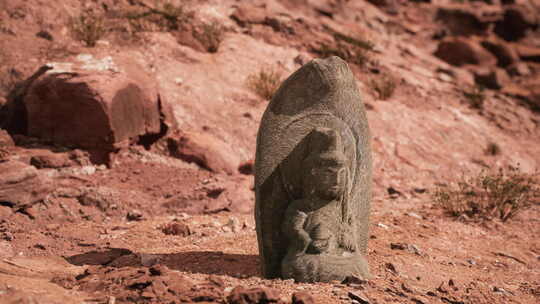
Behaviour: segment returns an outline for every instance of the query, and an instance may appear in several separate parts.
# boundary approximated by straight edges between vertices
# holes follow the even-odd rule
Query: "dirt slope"
[[[276,300],[290,301],[294,292],[306,291],[319,303],[460,303],[537,303],[540,299],[540,204],[505,223],[456,221],[437,207],[431,196],[436,184],[453,182],[464,173],[519,164],[523,172],[532,172],[540,168],[540,9],[539,1],[362,1],[358,0],[232,1],[172,1],[169,7],[158,1],[99,0],[95,2],[68,0],[57,3],[36,0],[20,1],[0,0],[0,106],[13,100],[18,82],[30,76],[43,64],[76,62],[81,54],[90,54],[98,60],[110,57],[113,62],[131,62],[158,81],[160,101],[171,108],[171,130],[146,150],[140,137],[112,154],[109,166],[91,163],[86,153],[10,132],[16,146],[0,132],[0,161],[19,161],[39,168],[39,174],[55,181],[54,191],[43,194],[47,198],[30,207],[16,209],[12,204],[0,203],[0,303],[156,303],[187,302],[225,303],[235,286],[277,288]],[[250,168],[254,156],[257,127],[267,102],[248,87],[248,78],[262,70],[276,69],[284,78],[312,58],[332,55],[345,56],[356,76],[368,111],[374,157],[374,196],[368,257],[375,279],[347,284],[303,284],[261,278],[253,216],[253,177]],[[88,10],[103,18],[106,31],[93,48],[75,38],[70,29],[70,18]],[[217,51],[208,45],[208,24],[221,24],[223,32]],[[153,14],[147,19],[134,18],[151,7],[175,16],[173,23],[162,14]],[[441,43],[456,40],[462,40],[441,56]],[[464,58],[469,58],[466,64],[454,64]]]

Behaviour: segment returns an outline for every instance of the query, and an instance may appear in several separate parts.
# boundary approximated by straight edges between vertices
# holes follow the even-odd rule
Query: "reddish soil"
[[[236,286],[277,289],[276,301],[291,302],[292,293],[306,291],[318,303],[536,303],[540,301],[540,209],[539,203],[508,221],[460,221],[447,215],[435,204],[431,196],[437,184],[452,182],[470,172],[519,164],[525,173],[540,169],[540,53],[539,1],[504,1],[526,5],[531,20],[521,36],[508,38],[509,32],[500,30],[506,5],[464,0],[462,5],[452,1],[278,1],[187,1],[184,5],[195,12],[191,25],[177,30],[145,32],[136,37],[121,29],[125,24],[113,18],[123,11],[142,8],[139,2],[152,5],[153,1],[102,0],[92,1],[67,0],[57,3],[36,0],[0,2],[1,107],[15,87],[15,82],[28,77],[46,62],[68,62],[81,53],[135,61],[158,79],[160,96],[171,106],[176,129],[192,136],[199,158],[166,149],[167,137],[154,143],[148,150],[134,143],[111,156],[110,166],[90,164],[87,155],[37,139],[12,134],[16,146],[0,140],[0,161],[17,160],[39,167],[39,172],[54,179],[55,187],[44,200],[22,210],[0,202],[0,303],[234,303],[230,294]],[[368,258],[374,278],[369,281],[306,284],[283,280],[268,280],[261,277],[253,212],[254,204],[252,162],[258,123],[267,103],[246,87],[246,77],[268,66],[275,66],[286,76],[311,58],[318,57],[320,44],[339,44],[331,35],[335,32],[371,40],[374,46],[366,63],[351,63],[368,110],[374,156],[374,189]],[[486,89],[483,105],[478,109],[463,95],[486,67],[476,64],[455,67],[434,56],[442,36],[460,35],[469,42],[490,37],[516,49],[529,48],[512,60],[523,66],[519,76],[510,73],[509,80],[499,79],[500,88]],[[66,16],[78,15],[85,7],[104,13],[111,30],[94,48],[87,48],[69,34]],[[191,29],[215,19],[227,28],[217,52],[208,52],[190,33]],[[457,7],[479,16],[481,23],[437,20],[437,10]],[[396,90],[390,98],[382,101],[374,83],[388,77],[395,80]],[[501,149],[496,153],[485,153],[489,145],[494,143]],[[359,51],[349,44],[341,42],[346,53]],[[56,158],[36,157],[52,151]],[[53,37],[52,41],[43,38],[43,30]],[[493,62],[486,69],[497,69]]]

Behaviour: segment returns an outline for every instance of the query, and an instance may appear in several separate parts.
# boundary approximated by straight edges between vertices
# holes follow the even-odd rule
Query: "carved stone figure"
[[[371,196],[371,164],[370,135],[365,112],[354,77],[345,62],[336,56],[323,60],[315,59],[291,75],[282,85],[270,103],[262,119],[257,140],[257,152],[255,164],[256,204],[255,216],[263,273],[268,278],[291,278],[303,282],[342,280],[351,275],[368,278],[369,270],[365,255],[367,246],[369,213]]]

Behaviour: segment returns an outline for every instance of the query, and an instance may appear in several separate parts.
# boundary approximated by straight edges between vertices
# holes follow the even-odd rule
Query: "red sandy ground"
[[[168,100],[172,103],[180,129],[206,131],[226,142],[240,161],[248,161],[254,154],[256,128],[266,104],[245,87],[245,77],[266,64],[276,64],[289,74],[300,66],[293,60],[299,55],[310,57],[309,46],[313,39],[322,36],[321,23],[341,30],[366,31],[375,42],[378,50],[373,56],[378,65],[365,67],[351,66],[359,79],[373,135],[374,167],[374,188],[368,257],[374,278],[368,282],[348,284],[297,284],[291,281],[267,280],[261,277],[253,214],[252,175],[214,173],[155,153],[132,149],[124,151],[111,169],[102,168],[92,175],[68,174],[61,179],[56,193],[86,187],[105,188],[117,193],[112,203],[102,208],[81,205],[74,197],[55,195],[30,209],[28,214],[15,212],[9,206],[0,206],[0,303],[168,303],[175,301],[222,302],[235,286],[276,288],[287,302],[294,291],[306,291],[314,296],[316,303],[350,303],[355,293],[372,303],[538,303],[540,299],[540,206],[536,205],[506,223],[495,221],[480,223],[457,221],[435,206],[430,194],[435,184],[455,180],[463,172],[520,163],[523,170],[532,172],[540,165],[540,117],[520,100],[498,91],[488,91],[484,111],[473,110],[464,102],[459,79],[441,80],[436,68],[449,66],[431,55],[436,45],[429,37],[439,26],[430,19],[434,11],[431,4],[398,4],[398,15],[388,14],[363,1],[266,1],[270,16],[278,16],[288,4],[292,7],[289,13],[302,15],[307,24],[296,36],[286,37],[259,23],[248,31],[240,27],[228,17],[235,9],[238,1],[200,1],[199,15],[220,18],[230,29],[216,54],[209,54],[181,45],[168,33],[148,34],[149,43],[117,46],[114,39],[93,49],[84,48],[66,34],[63,16],[80,12],[83,1],[71,0],[56,4],[40,1],[1,1],[3,51],[9,50],[6,64],[28,75],[47,60],[40,51],[51,46],[34,35],[44,24],[70,51],[104,56],[118,51],[131,52],[157,69],[156,75]],[[241,188],[249,197],[246,214],[217,209],[209,213],[185,214],[179,208],[199,204],[220,206],[223,199],[234,205],[236,188]],[[393,97],[386,101],[378,100],[368,84],[379,75],[373,70],[381,70],[397,77],[399,85]],[[351,9],[336,9],[332,20],[316,13],[314,8],[327,7],[329,2],[350,5]],[[528,63],[533,73],[529,78],[513,80],[513,84],[538,83],[539,63]],[[502,149],[500,156],[485,155],[485,148],[489,142],[496,142]],[[143,215],[141,220],[129,221],[125,216],[134,210]],[[164,234],[164,228],[177,224],[176,234]],[[16,148],[13,155],[33,153],[31,149]],[[94,1],[110,5],[128,5],[123,1]],[[387,194],[389,186],[402,193],[392,197]]]

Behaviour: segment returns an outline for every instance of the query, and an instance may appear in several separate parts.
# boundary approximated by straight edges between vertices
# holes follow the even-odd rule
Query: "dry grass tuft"
[[[375,78],[370,81],[370,85],[372,89],[377,95],[380,100],[387,100],[392,97],[397,87],[396,80],[391,76],[387,74],[381,74],[380,77]]]
[[[201,28],[202,32],[197,35],[196,37],[206,49],[208,52],[213,53],[217,52],[218,48],[224,37],[225,32],[225,28],[217,21],[212,22],[203,24]]]
[[[463,95],[465,98],[467,102],[472,108],[482,110],[484,107],[485,96],[483,87],[478,86],[473,86],[463,91]]]
[[[75,17],[72,17],[68,23],[68,27],[73,35],[74,39],[84,42],[87,47],[95,47],[97,41],[103,37],[108,31],[105,24],[105,19],[103,15],[97,13],[90,10],[87,10],[80,15]]]
[[[500,155],[502,152],[501,148],[498,144],[493,142],[489,142],[486,148],[486,152],[485,150],[486,155],[495,156]]]
[[[370,59],[370,52],[374,50],[374,44],[369,40],[362,38],[348,36],[337,32],[331,31],[334,39],[332,45],[322,43],[319,48],[312,50],[324,58],[332,56],[337,56],[351,63],[356,64],[362,67],[368,63]]]
[[[455,217],[464,217],[479,220],[487,220],[498,218],[504,222],[513,217],[520,212],[529,208],[534,204],[540,204],[540,183],[538,174],[528,174],[520,172],[519,168],[515,167],[510,167],[506,170],[501,169],[495,173],[490,173],[483,171],[476,176],[469,178],[464,177],[454,185],[441,187],[436,190],[433,197],[436,203],[441,207],[449,214]]]
[[[278,71],[278,69],[270,67],[260,69],[258,73],[248,76],[247,81],[247,86],[255,93],[266,100],[270,100],[273,96],[279,87],[281,83],[281,72]]]

